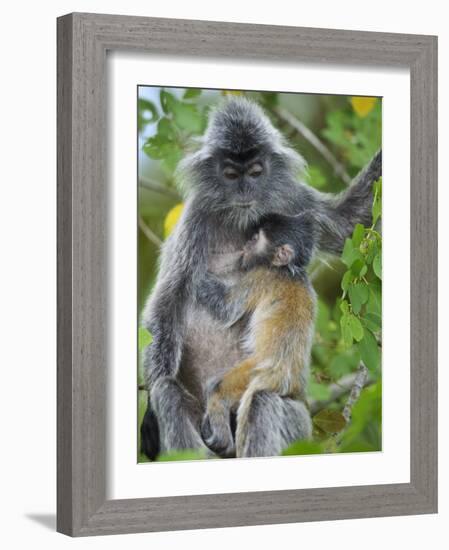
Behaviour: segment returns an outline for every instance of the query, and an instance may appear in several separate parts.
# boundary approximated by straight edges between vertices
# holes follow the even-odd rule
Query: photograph
[[[382,97],[164,87],[140,84],[137,89],[138,205],[138,359],[138,439],[137,462],[168,461],[368,452],[382,451],[382,156]]]

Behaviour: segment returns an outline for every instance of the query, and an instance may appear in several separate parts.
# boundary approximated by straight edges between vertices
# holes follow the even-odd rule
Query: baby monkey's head
[[[315,242],[315,232],[314,225],[311,215],[307,212],[294,216],[272,214],[265,216],[255,230],[251,238],[244,246],[242,256],[242,267],[247,270],[258,266],[284,268],[293,274],[303,271],[307,266],[312,256]]]

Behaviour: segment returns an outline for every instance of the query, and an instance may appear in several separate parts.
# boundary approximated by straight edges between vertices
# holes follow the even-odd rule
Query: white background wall
[[[265,2],[178,0],[156,2],[133,0],[110,2],[95,0],[29,2],[17,1],[4,3],[2,10],[1,48],[0,125],[1,137],[0,186],[0,279],[1,466],[0,471],[1,542],[7,549],[29,545],[50,548],[118,548],[122,547],[183,548],[230,547],[243,548],[245,544],[262,549],[281,546],[303,548],[350,548],[360,546],[367,550],[392,545],[416,549],[430,544],[440,548],[447,544],[447,523],[449,519],[447,411],[444,393],[440,400],[440,514],[435,516],[389,518],[172,533],[133,535],[72,540],[54,532],[55,496],[55,241],[55,182],[56,16],[73,11],[85,11],[152,16],[413,33],[438,34],[440,57],[440,154],[442,168],[440,175],[441,243],[447,234],[444,205],[449,202],[448,171],[445,163],[449,142],[445,124],[448,120],[449,74],[449,37],[445,5],[438,0],[429,0],[425,3],[379,0],[370,2],[323,0],[311,3],[280,0]],[[448,266],[442,244],[440,323],[443,329],[440,364],[447,365],[448,354],[444,344],[445,314],[449,306],[444,270]],[[448,388],[449,372],[443,368],[440,373],[440,388]]]

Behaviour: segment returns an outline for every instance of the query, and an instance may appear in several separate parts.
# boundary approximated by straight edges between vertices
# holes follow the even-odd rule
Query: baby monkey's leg
[[[230,416],[232,410],[237,408],[239,402],[249,383],[252,371],[256,364],[254,358],[248,358],[226,373],[223,378],[216,383],[212,388],[208,397],[206,413],[202,425],[202,435],[205,442],[211,450],[222,456],[232,456],[235,451],[234,441],[231,426]]]

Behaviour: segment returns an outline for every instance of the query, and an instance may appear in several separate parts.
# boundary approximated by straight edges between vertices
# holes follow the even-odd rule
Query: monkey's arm
[[[159,378],[166,376],[177,376],[182,354],[185,312],[187,302],[193,298],[193,280],[201,277],[206,269],[207,240],[201,224],[189,211],[189,205],[185,205],[186,212],[179,222],[174,232],[164,244],[162,251],[160,268],[156,285],[145,308],[142,320],[143,324],[151,333],[153,337],[153,343],[144,350],[144,364],[147,386],[151,387]],[[190,229],[195,224],[195,230]]]
[[[199,304],[206,308],[212,316],[226,324],[229,327],[241,318],[244,313],[244,292],[235,293],[235,287],[225,284],[214,274],[207,272],[196,285],[196,298]]]
[[[380,150],[354,180],[350,187],[337,196],[321,194],[316,194],[316,220],[319,230],[318,248],[323,251],[340,254],[346,238],[350,237],[356,224],[360,223],[368,227],[372,222],[372,214],[371,210],[373,197],[372,193],[373,183],[382,176],[382,151]]]

